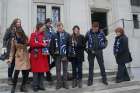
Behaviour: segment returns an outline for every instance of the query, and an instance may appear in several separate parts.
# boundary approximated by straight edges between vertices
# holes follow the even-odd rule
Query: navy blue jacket
[[[54,36],[53,38],[52,36],[52,39],[50,43],[50,49],[49,47],[51,55],[53,56],[57,55],[62,56],[68,56],[69,52],[69,43],[70,35],[66,32],[64,30],[63,34],[64,34],[63,38],[60,38],[60,32],[55,33]],[[64,41],[63,42],[63,44],[62,46],[60,40]]]
[[[118,64],[122,64],[131,62],[132,60],[132,58],[129,50],[128,43],[128,37],[125,35],[121,35],[123,36],[118,36],[115,38],[114,49],[113,49],[116,60]]]
[[[86,46],[88,50],[95,50],[96,51],[97,50],[98,51],[98,50],[102,50],[103,49],[106,48],[107,45],[107,40],[103,31],[93,32],[92,29],[90,31],[87,32],[86,36],[85,35],[86,43],[87,43],[87,46]],[[95,48],[94,48],[94,35],[97,35],[97,42],[98,42],[98,46],[97,49],[95,50]],[[95,34],[93,35],[93,34]]]

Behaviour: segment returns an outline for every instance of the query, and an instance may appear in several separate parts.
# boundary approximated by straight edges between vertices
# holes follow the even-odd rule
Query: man
[[[50,47],[50,51],[52,52],[50,52],[53,56],[55,60],[56,64],[56,74],[57,80],[56,89],[60,89],[62,86],[62,84],[65,89],[66,89],[70,88],[68,86],[67,79],[68,71],[67,73],[68,63],[68,55],[69,39],[70,35],[66,32],[65,31],[63,28],[63,25],[60,21],[57,25],[57,32],[51,42]],[[63,67],[63,73],[62,77],[64,78],[61,78],[61,70]],[[61,66],[62,63],[62,68]]]
[[[49,18],[47,18],[45,22],[46,26],[46,29],[45,34],[48,42],[50,43],[51,40],[54,36],[55,32],[52,26],[51,27],[52,23],[52,20]],[[52,60],[51,56],[48,56],[49,62],[49,67],[51,71],[51,67],[52,69],[55,65],[55,62],[54,61],[52,62],[51,58]],[[46,80],[48,81],[52,81],[52,76],[50,71],[48,72],[46,74]],[[48,46],[49,48],[49,45]]]
[[[93,73],[94,65],[94,60],[96,56],[99,65],[102,77],[102,82],[106,85],[108,85],[106,74],[104,64],[103,53],[103,49],[106,48],[107,44],[107,42],[106,38],[104,34],[104,32],[102,32],[99,28],[99,23],[97,22],[93,22],[92,27],[90,30],[91,31],[88,31],[85,37],[86,38],[87,48],[88,57],[89,65],[89,71],[88,82],[88,86],[91,86],[93,83],[93,75],[94,71]]]

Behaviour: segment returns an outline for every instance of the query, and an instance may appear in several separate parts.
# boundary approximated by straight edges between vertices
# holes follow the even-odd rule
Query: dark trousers
[[[125,64],[118,64],[118,70],[116,78],[118,80],[130,80],[130,78],[126,67]]]
[[[49,78],[51,75],[51,74],[50,70],[54,67],[55,67],[55,61],[50,60],[52,59],[51,56],[48,56],[49,68],[50,69],[49,72],[46,72],[46,74]]]
[[[8,70],[8,78],[11,79],[12,79],[13,74],[15,65],[15,61],[14,59],[10,65],[9,63]]]
[[[43,87],[44,89],[44,82],[43,84],[44,78],[44,73],[37,73],[33,72],[33,88],[42,88]]]
[[[93,70],[94,68],[94,64],[95,56],[99,65],[102,77],[103,80],[107,80],[105,69],[104,65],[103,52],[101,51],[97,51],[94,53],[90,53],[88,54],[89,68],[89,74],[88,79],[92,81],[93,81],[93,75],[94,71]]]
[[[22,73],[22,78],[23,78],[22,82],[22,86],[24,86],[28,80],[29,70],[23,70],[21,71]],[[13,83],[16,87],[16,85],[18,80],[18,75],[19,77],[20,70],[15,70],[14,74]]]
[[[61,80],[61,69],[63,66],[63,80],[64,82],[67,81],[68,71],[67,73],[68,65],[68,61],[66,57],[57,56],[55,60],[56,62],[56,70],[57,82],[61,82],[62,78]]]
[[[73,58],[72,61],[72,71],[73,79],[82,80],[82,61],[80,61],[76,58]]]

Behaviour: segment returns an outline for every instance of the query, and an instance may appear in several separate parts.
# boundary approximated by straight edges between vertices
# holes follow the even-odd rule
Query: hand
[[[42,45],[45,47],[48,45],[45,43]]]
[[[7,52],[7,48],[3,47],[5,48],[2,48],[2,50],[1,54],[3,54]]]
[[[10,59],[8,59],[4,61],[8,64],[11,64],[12,62],[12,60]]]

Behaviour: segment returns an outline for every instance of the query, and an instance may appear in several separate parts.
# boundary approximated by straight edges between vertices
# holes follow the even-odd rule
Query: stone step
[[[91,86],[87,86],[87,80],[83,80],[83,88],[79,89],[80,88],[72,88],[71,86],[72,84],[71,83],[73,82],[69,81],[69,89],[67,90],[63,88],[59,90],[56,91],[55,87],[56,83],[55,81],[52,83],[46,82],[45,80],[44,84],[45,82],[45,87],[46,91],[42,92],[44,91],[40,91],[37,93],[94,93],[92,92],[97,93],[115,93],[113,92],[108,92],[111,91],[115,91],[113,90],[119,91],[120,88],[122,90],[132,88],[136,87],[134,88],[139,88],[140,86],[140,82],[136,81],[133,81],[125,82],[117,84],[113,81],[109,81],[109,85],[107,86],[103,84],[99,81],[95,79],[93,85]],[[7,84],[3,83],[0,83],[0,93],[9,93],[11,88],[11,86]],[[35,93],[32,90],[31,84],[29,84],[27,85],[28,91],[28,93]],[[17,92],[15,93],[21,93],[19,92],[20,86],[19,82],[16,89]],[[118,92],[121,93],[123,92]]]

